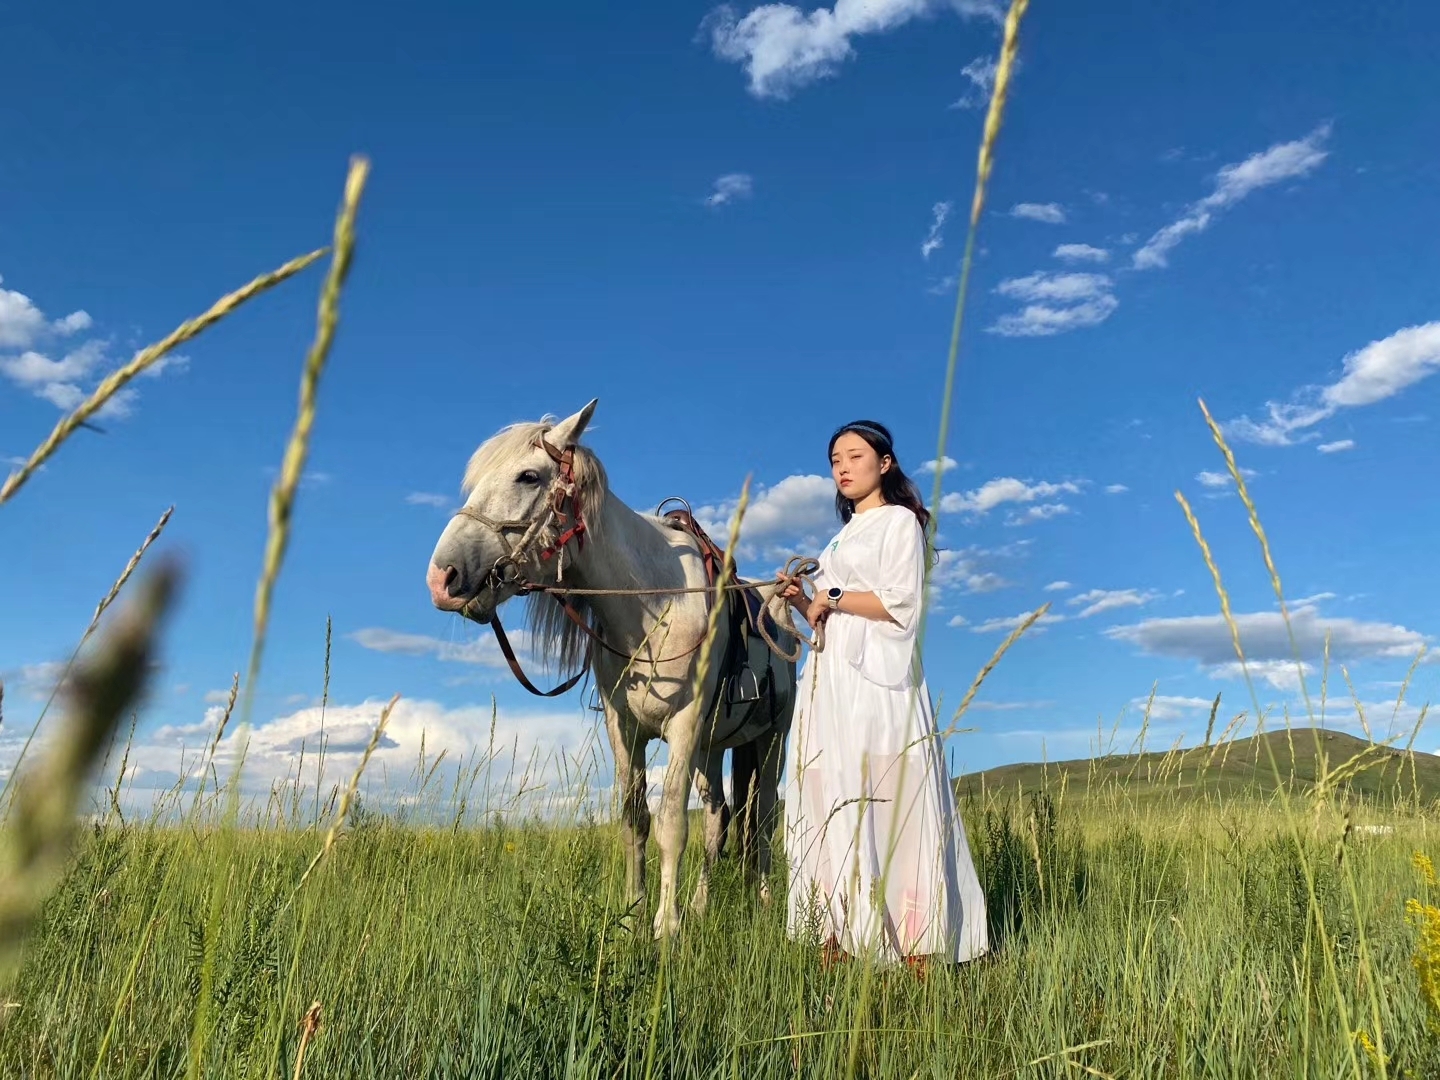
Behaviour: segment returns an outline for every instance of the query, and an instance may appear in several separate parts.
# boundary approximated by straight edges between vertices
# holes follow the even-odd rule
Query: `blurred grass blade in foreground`
[[[48,894],[61,877],[69,857],[75,814],[96,757],[109,740],[121,716],[141,700],[150,674],[160,622],[172,603],[181,576],[177,565],[168,560],[142,582],[139,597],[119,614],[99,641],[93,654],[75,667],[66,688],[68,706],[63,724],[41,760],[17,782],[10,825],[0,837],[0,989],[13,979],[25,935]]]

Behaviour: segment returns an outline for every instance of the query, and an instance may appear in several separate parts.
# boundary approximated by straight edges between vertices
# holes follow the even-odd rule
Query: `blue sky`
[[[841,0],[832,7],[718,8],[702,3],[510,8],[251,5],[242,21],[169,3],[4,14],[0,138],[0,458],[23,457],[104,373],[253,275],[328,241],[348,155],[364,151],[373,163],[350,280],[255,707],[257,784],[317,729],[326,615],[335,619],[330,721],[364,733],[392,692],[404,695],[385,754],[402,770],[420,741],[486,746],[492,693],[517,752],[572,752],[594,733],[578,695],[541,703],[512,683],[485,631],[430,609],[422,576],[472,448],[504,424],[601,401],[590,436],[623,500],[641,509],[678,494],[722,520],[748,473],[759,492],[746,540],[747,568],[764,574],[834,531],[824,440],[839,422],[865,415],[892,425],[907,468],[933,460],[955,285],[1000,14],[987,0]],[[1172,493],[1190,497],[1225,572],[1265,704],[1304,711],[1260,554],[1198,410],[1201,396],[1231,434],[1273,543],[1306,661],[1317,665],[1326,633],[1381,735],[1410,660],[1439,633],[1434,533],[1440,319],[1433,54],[1440,11],[1289,1],[1265,5],[1032,5],[977,250],[948,451],[942,533],[949,552],[925,647],[931,690],[953,705],[1017,616],[1049,599],[1053,620],[1018,643],[987,683],[951,753],[959,768],[1088,754],[1098,726],[1134,731],[1143,699],[1158,682],[1153,740],[1202,735],[1209,699],[1224,691],[1224,717],[1249,706],[1209,578]],[[190,575],[140,735],[141,786],[171,777],[247,655],[268,490],[290,426],[322,268],[317,266],[209,331],[63,450],[0,514],[0,667],[7,684],[2,771],[98,600],[165,506],[177,506],[162,546],[184,555]],[[1329,685],[1334,722],[1357,727],[1338,666]],[[1437,668],[1424,664],[1406,702],[1433,695]]]

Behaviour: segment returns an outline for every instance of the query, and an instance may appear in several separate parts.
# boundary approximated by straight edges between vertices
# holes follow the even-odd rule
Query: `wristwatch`
[[[843,590],[838,587],[831,587],[827,592],[827,599],[830,607],[833,609],[837,608],[840,600],[843,595]]]

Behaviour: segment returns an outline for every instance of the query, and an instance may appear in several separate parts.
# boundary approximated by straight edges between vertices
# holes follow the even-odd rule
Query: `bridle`
[[[556,559],[558,581],[563,581],[564,553],[572,541],[583,550],[586,528],[574,471],[574,447],[559,450],[540,435],[532,445],[544,450],[558,466],[558,474],[540,510],[531,520],[498,521],[469,506],[462,506],[453,516],[463,516],[492,530],[507,548],[491,567],[481,587],[490,586],[495,593],[504,585],[513,588],[520,594],[548,591],[548,587],[525,578],[522,566],[530,560],[530,551],[549,527],[557,523],[564,526],[555,539],[534,555],[541,563]],[[536,696],[555,697],[575,687],[589,668],[595,643],[631,665],[638,657],[616,649],[599,636],[572,604],[558,595],[549,593],[567,615],[592,641],[578,673],[550,691],[540,691],[525,675],[495,610],[486,618],[509,667],[522,686]],[[703,638],[683,653],[652,660],[656,665],[682,659],[700,648]],[[518,541],[510,543],[506,531],[524,530]],[[461,614],[473,618],[467,612],[473,597],[461,609]]]
[[[462,506],[452,515],[466,517],[492,530],[506,547],[506,553],[497,560],[488,573],[484,584],[518,586],[522,592],[529,591],[521,573],[521,564],[528,559],[530,550],[547,527],[555,520],[573,523],[537,554],[541,563],[557,557],[557,573],[563,581],[563,559],[559,558],[571,540],[577,540],[577,546],[583,548],[586,527],[578,499],[578,487],[574,474],[574,447],[559,450],[541,436],[532,445],[545,451],[556,462],[559,471],[540,512],[528,520],[496,521],[473,507]],[[511,545],[506,533],[515,530],[525,530],[519,540]]]

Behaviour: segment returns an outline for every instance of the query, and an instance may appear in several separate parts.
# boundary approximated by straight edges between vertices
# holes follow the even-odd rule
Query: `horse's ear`
[[[594,413],[598,399],[593,399],[573,415],[557,422],[548,434],[548,440],[560,450],[576,444]]]

